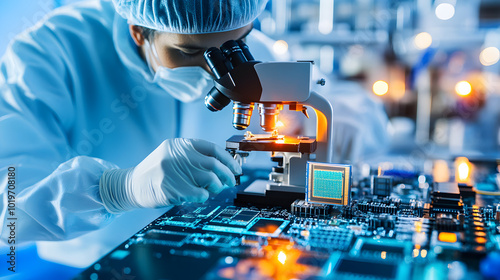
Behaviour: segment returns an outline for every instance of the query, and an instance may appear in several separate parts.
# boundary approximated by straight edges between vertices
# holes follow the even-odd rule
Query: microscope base
[[[233,203],[237,206],[253,206],[261,208],[266,207],[274,207],[278,206],[289,210],[291,205],[296,199],[305,199],[305,191],[304,187],[287,187],[272,185],[272,182],[267,180],[256,180],[244,190],[238,193]],[[271,184],[270,188],[266,187]]]

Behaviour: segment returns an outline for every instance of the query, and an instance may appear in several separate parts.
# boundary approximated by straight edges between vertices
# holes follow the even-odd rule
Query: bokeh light
[[[495,64],[499,61],[500,57],[500,51],[495,47],[489,47],[480,52],[479,60],[480,58],[480,63],[484,66],[489,66]]]
[[[471,84],[467,81],[461,81],[456,84],[455,89],[456,93],[461,96],[466,96],[470,94],[472,90],[472,88]]]
[[[438,5],[435,10],[435,14],[438,19],[444,20],[448,20],[452,18],[454,16],[455,12],[455,8],[452,4],[448,3],[442,3]]]
[[[280,55],[285,54],[288,50],[288,45],[286,41],[282,40],[279,40],[275,42],[273,46],[273,50],[276,54]]]
[[[415,36],[414,43],[417,48],[423,50],[421,49],[425,49],[431,46],[432,42],[432,37],[429,33],[425,32],[421,32]]]
[[[388,93],[389,87],[388,83],[382,80],[377,80],[373,85],[372,89],[375,95],[382,96]]]

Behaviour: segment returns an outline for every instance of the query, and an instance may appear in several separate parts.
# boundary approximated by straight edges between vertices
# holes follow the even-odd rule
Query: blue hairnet
[[[255,20],[265,7],[268,0],[113,0],[114,5],[117,12],[133,24],[149,28],[160,31],[183,34],[196,34],[220,32],[234,30],[240,28],[249,24]]]

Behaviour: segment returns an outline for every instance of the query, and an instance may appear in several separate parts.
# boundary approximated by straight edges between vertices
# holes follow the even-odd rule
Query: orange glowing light
[[[416,221],[415,224],[415,231],[419,233],[422,231],[422,222],[420,221]],[[417,243],[416,247],[417,245],[419,246],[421,245],[418,245]]]
[[[276,128],[284,127],[284,123],[282,121],[278,120],[276,123]]]
[[[469,175],[469,167],[467,163],[463,162],[458,166],[459,180],[461,180],[462,181],[467,179]]]
[[[258,227],[257,228],[257,232],[263,234],[272,233],[277,232],[275,231],[279,229],[280,228],[276,225],[268,224],[270,225],[266,225]]]
[[[464,96],[463,97],[467,96],[472,92],[472,88],[471,84],[467,81],[461,81],[456,84],[455,89],[456,93],[460,96]]]
[[[392,92],[391,90],[392,97],[393,99],[398,100],[402,99],[404,97],[406,89],[406,85],[404,81],[405,80],[397,80],[391,83],[392,87]]]
[[[309,265],[299,263],[298,261],[302,253],[299,249],[293,248],[294,244],[293,240],[288,240],[280,238],[268,238],[268,245],[262,247],[262,251],[264,255],[254,259],[253,265],[258,266],[271,266],[265,271],[271,274],[260,274],[270,277],[262,277],[258,279],[273,279],[277,280],[294,279],[299,279],[306,271],[309,273],[319,273],[319,269]],[[239,261],[235,270],[242,272],[236,275],[247,276],[240,279],[246,278],[251,271],[247,269],[238,270]],[[263,272],[263,269],[259,268],[259,272]],[[234,279],[239,279],[241,278],[235,277]]]
[[[382,80],[377,80],[373,85],[372,89],[375,95],[382,96],[386,94],[387,94],[388,90],[389,90],[389,86],[387,82]]]
[[[433,174],[434,182],[449,182],[450,177],[450,173],[449,169],[448,164],[445,160],[436,160],[434,163],[433,170]]]
[[[243,277],[248,275],[251,273],[258,275],[267,280],[277,274],[276,268],[274,264],[270,260],[258,258],[250,258],[238,261],[235,267],[230,267],[225,270],[220,271],[219,274],[220,276],[225,277],[229,279],[243,279]]]
[[[457,235],[455,233],[445,232],[440,232],[438,238],[438,240],[442,242],[453,243],[457,242]]]
[[[427,254],[427,250],[423,249],[422,251],[421,249],[421,256],[422,258],[426,258]]]
[[[476,232],[474,233],[476,236],[485,237],[486,235],[486,233],[484,232]]]
[[[382,251],[381,253],[381,257],[382,259],[386,259],[387,253],[386,251]]]
[[[287,258],[285,253],[282,251],[280,251],[278,255],[278,260],[280,263],[285,264]]]
[[[235,275],[235,269],[233,267],[229,267],[227,268],[223,268],[222,270],[218,271],[218,275],[221,277],[228,279],[234,279]]]
[[[472,165],[467,158],[463,157],[458,157],[455,161],[455,166],[456,170],[455,175],[455,181],[459,183],[465,183],[470,185],[472,182],[471,176],[473,167]]]
[[[475,242],[479,244],[485,244],[487,240],[485,239],[487,238],[481,237],[477,237],[476,239],[475,237]]]

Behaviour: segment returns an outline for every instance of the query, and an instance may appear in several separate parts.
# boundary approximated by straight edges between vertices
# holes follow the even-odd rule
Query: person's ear
[[[133,39],[136,45],[140,47],[140,46],[144,45],[145,39],[142,32],[142,27],[135,25],[129,25],[129,29],[131,36]]]

